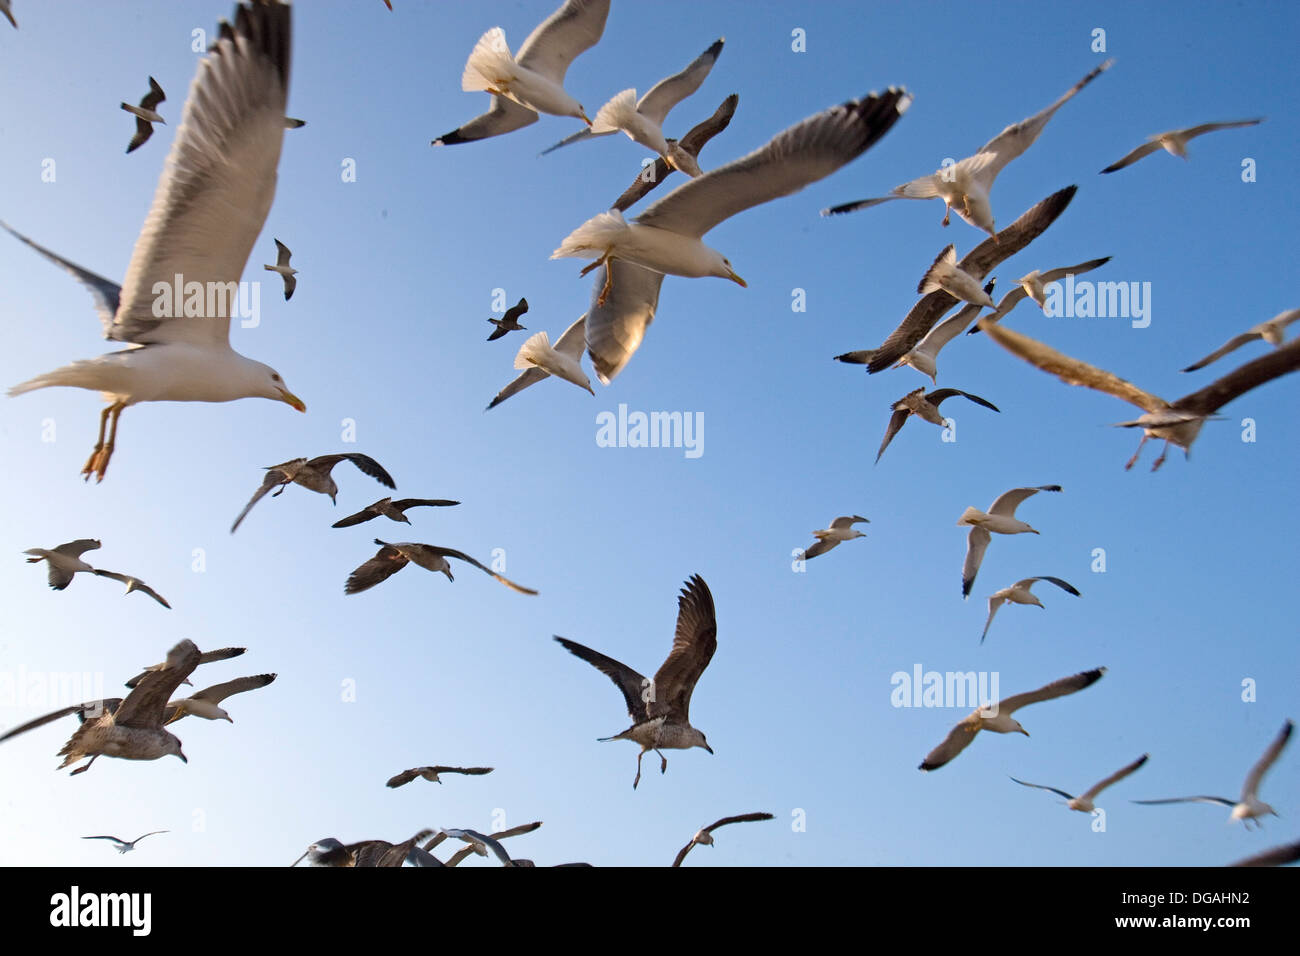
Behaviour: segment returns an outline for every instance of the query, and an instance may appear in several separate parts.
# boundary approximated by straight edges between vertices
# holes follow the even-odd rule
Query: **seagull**
[[[495,768],[483,767],[473,767],[467,768],[444,766],[426,766],[406,770],[394,776],[387,781],[387,786],[391,788],[398,788],[420,777],[433,782],[441,784],[440,774],[447,773],[453,773],[467,775],[483,775],[491,772]]]
[[[894,368],[909,365],[926,375],[937,385],[937,357],[942,348],[971,324],[984,306],[977,304],[967,304],[952,316],[935,326],[914,346],[895,363]],[[852,364],[870,364],[879,350],[869,349],[854,351],[835,356],[835,360]],[[995,277],[983,286],[983,292],[990,296],[997,282]]]
[[[705,581],[697,573],[687,581],[679,596],[679,611],[672,649],[652,680],[646,678],[626,665],[573,641],[558,636],[554,639],[576,656],[586,661],[610,678],[622,693],[633,725],[620,733],[600,740],[631,740],[641,746],[633,788],[640,784],[642,756],[651,749],[661,757],[661,773],[666,771],[667,760],[659,749],[686,749],[700,747],[713,754],[705,735],[689,723],[689,704],[695,685],[716,652],[717,628],[713,598]]]
[[[236,27],[225,24],[211,54],[202,59],[165,169],[121,287],[62,258],[9,229],[11,233],[89,286],[108,339],[128,345],[126,349],[69,365],[10,388],[10,396],[55,385],[101,391],[109,403],[101,415],[98,442],[81,473],[103,479],[113,452],[119,416],[127,406],[144,401],[225,402],[247,397],[269,398],[305,412],[304,403],[289,391],[279,373],[232,350],[228,342],[230,302],[252,246],[271,206],[282,139],[290,47],[290,6],[269,2],[237,6]],[[184,290],[173,287],[179,274],[187,287],[206,288],[213,309],[199,308],[199,313],[160,317],[155,310],[168,302],[157,291],[161,284],[178,303]],[[186,294],[187,308],[197,299]]]
[[[947,420],[938,410],[940,404],[948,398],[959,395],[977,404],[1000,413],[998,408],[990,402],[976,395],[953,388],[936,389],[928,393],[921,387],[909,393],[898,400],[891,406],[893,412],[876,458],[877,463],[895,436],[902,428],[911,416],[916,416],[941,427],[946,427]]]
[[[552,350],[563,358],[570,359],[581,374],[580,364],[585,340],[585,315],[569,326],[556,342]],[[529,365],[494,397],[485,410],[489,410],[526,388],[551,376],[551,372],[537,365]],[[657,278],[662,279],[657,273]]]
[[[278,496],[291,484],[297,484],[316,492],[328,495],[335,504],[338,488],[330,473],[333,467],[343,460],[348,460],[364,473],[388,488],[395,488],[395,482],[385,469],[373,458],[359,453],[339,453],[316,457],[312,459],[298,458],[266,468],[267,473],[261,485],[233,523],[231,533],[235,532],[244,518],[258,501],[274,488],[279,488],[272,497]]]
[[[746,286],[723,255],[700,240],[714,226],[749,208],[795,192],[827,176],[865,152],[894,125],[911,103],[911,95],[899,88],[891,88],[883,94],[874,94],[827,109],[785,130],[755,152],[684,183],[629,223],[619,210],[612,209],[593,217],[566,237],[550,258],[595,258],[582,275],[615,259],[630,261],[657,272],[688,277],[718,276]],[[596,302],[604,305],[611,289],[611,272],[606,270],[606,284]]]
[[[1277,847],[1238,861],[1229,865],[1233,867],[1254,867],[1279,866],[1300,861],[1300,840],[1293,843]]]
[[[346,845],[331,837],[316,841],[290,866],[294,867],[304,858],[308,859],[309,865],[329,867],[400,867],[416,844],[434,831],[425,828],[402,843],[396,844],[381,840],[368,840]]]
[[[917,293],[923,295],[939,290],[946,291],[956,299],[991,308],[996,308],[989,294],[982,289],[978,280],[965,272],[958,266],[954,244],[949,244],[939,255],[918,284]]]
[[[12,0],[0,0],[0,11],[15,29],[19,28],[12,13],[11,6]]]
[[[574,58],[596,44],[603,33],[611,0],[568,0],[529,35],[512,59],[502,30],[498,27],[486,32],[472,51],[462,78],[463,91],[485,90],[492,94],[489,111],[431,142],[433,146],[450,145],[478,140],[511,132],[537,121],[539,112],[579,118],[591,125],[581,105],[562,88],[566,71]]]
[[[345,585],[345,594],[356,594],[371,588],[395,574],[411,562],[433,572],[445,573],[450,582],[454,580],[447,557],[455,558],[466,562],[481,570],[509,588],[523,594],[536,595],[537,591],[519,585],[502,575],[495,572],[466,554],[457,550],[419,543],[401,543],[391,544],[376,538],[373,542],[381,546],[379,552],[352,572]]]
[[[525,341],[519,350],[514,361],[514,369],[524,371],[536,368],[568,381],[586,390],[594,396],[594,391],[580,364],[581,352],[581,343],[576,341],[576,336],[566,344],[568,348],[564,351],[550,345],[549,337],[545,331],[539,331]]]
[[[1035,270],[1016,281],[1016,287],[1009,292],[999,301],[995,310],[984,317],[991,323],[999,321],[1027,297],[1033,299],[1046,313],[1046,286],[1072,275],[1084,274],[1110,262],[1110,256],[1091,260],[1072,266],[1050,270],[1045,273]],[[969,330],[968,334],[978,334],[980,327],[976,325]]]
[[[274,266],[267,264],[263,266],[264,270],[275,272],[282,276],[284,285],[284,297],[287,302],[291,298],[296,287],[296,275],[298,270],[292,268],[289,264],[292,253],[280,240],[274,239],[277,250],[277,261]]]
[[[1131,802],[1148,805],[1188,802],[1206,802],[1220,804],[1232,808],[1228,823],[1240,819],[1249,830],[1252,819],[1257,827],[1263,826],[1259,818],[1269,814],[1278,816],[1277,812],[1268,804],[1257,799],[1257,793],[1262,777],[1277,760],[1288,741],[1294,728],[1294,722],[1288,719],[1277,736],[1259,760],[1248,773],[1243,784],[1240,799],[1236,801],[1226,798],[1214,796],[1199,796],[1153,800],[1136,800]]]
[[[32,556],[27,559],[27,563],[38,563],[43,560],[48,561],[48,583],[52,589],[61,590],[67,588],[76,573],[87,572],[117,580],[127,585],[127,594],[137,590],[147,594],[164,607],[170,609],[168,602],[141,581],[133,576],[97,569],[82,560],[81,556],[87,551],[101,548],[101,541],[93,539],[79,539],[48,550],[39,548],[28,549],[23,553]]]
[[[233,719],[219,706],[221,702],[232,695],[260,688],[272,683],[278,676],[273,673],[239,678],[206,688],[187,698],[170,701],[167,706],[167,711],[163,724],[167,725],[188,716],[194,716],[209,720],[224,720],[233,723]]]
[[[1040,491],[1061,492],[1063,487],[1056,485],[1013,488],[997,498],[986,513],[969,506],[957,522],[958,526],[970,525],[967,551],[963,566],[962,587],[963,599],[968,598],[986,550],[991,540],[991,532],[1001,534],[1040,533],[1026,523],[1015,518],[1015,510],[1021,502]]]
[[[242,647],[228,647],[201,653],[199,663],[201,665],[229,659],[243,655],[248,648]],[[147,667],[138,675],[125,683],[126,687],[133,688],[148,674],[164,669],[168,665],[164,661],[163,663]],[[191,684],[187,678],[182,684]]]
[[[713,830],[723,826],[736,823],[764,821],[774,819],[773,814],[764,812],[754,812],[722,818],[710,825],[699,830],[688,844],[680,850],[671,866],[680,867],[690,850],[696,845],[714,845]]]
[[[1124,400],[1144,410],[1145,414],[1132,421],[1118,423],[1118,427],[1141,427],[1144,435],[1138,449],[1124,467],[1131,470],[1148,439],[1162,439],[1167,443],[1151,469],[1156,471],[1164,461],[1171,443],[1182,448],[1187,456],[1203,425],[1218,409],[1245,393],[1276,378],[1300,369],[1300,338],[1244,364],[1206,387],[1170,402],[1106,371],[1058,352],[1044,344],[999,324],[994,325],[981,318],[980,324],[993,340],[1012,353],[1069,384],[1086,386]]]
[[[109,840],[113,842],[119,854],[124,854],[134,849],[136,844],[148,836],[170,832],[166,830],[160,831],[152,831],[144,834],[132,841],[125,841],[113,836],[108,835],[90,836],[83,837],[83,839],[96,839]]]
[[[995,239],[984,240],[956,264],[959,269],[977,281],[982,281],[989,272],[1003,261],[1026,247],[1052,224],[1070,203],[1077,190],[1077,186],[1070,186],[1055,193],[1031,207],[1010,226],[1000,231]],[[884,371],[902,360],[959,300],[944,290],[935,290],[920,298],[900,324],[871,355],[867,362],[869,375]]]
[[[614,260],[608,268],[597,269],[588,311],[580,321],[585,321],[586,346],[598,378],[606,386],[618,375],[639,347],[649,325],[653,321],[664,275],[623,260]],[[728,126],[738,103],[738,96],[731,94],[711,116],[694,127],[678,142],[681,149],[697,157],[704,144]],[[673,168],[659,158],[655,163],[643,169],[611,208],[624,212],[672,174]],[[602,305],[600,300],[607,285],[613,286]]]
[[[1094,801],[1100,792],[1135,772],[1147,762],[1150,754],[1145,754],[1108,777],[1095,784],[1088,790],[1077,797],[1056,788],[1030,783],[1011,777],[1014,782],[1029,787],[1047,790],[1064,797],[1067,801],[1066,805],[1070,810],[1091,813],[1096,809]]]
[[[1011,586],[1000,590],[991,595],[988,600],[989,613],[979,643],[983,644],[996,611],[1004,604],[1009,603],[1045,607],[1030,590],[1033,584],[1039,581],[1047,581],[1075,596],[1081,596],[1079,591],[1067,582],[1059,578],[1051,576],[1037,576],[1020,580]]]
[[[1263,122],[1263,117],[1229,122],[1209,123],[1189,128],[1169,131],[1151,136],[1145,144],[1136,148],[1119,160],[1102,170],[1102,174],[1111,173],[1131,165],[1162,148],[1172,155],[1188,159],[1186,146],[1188,141],[1203,134],[1220,130],[1254,126]]]
[[[143,97],[137,107],[125,102],[121,102],[121,109],[136,116],[136,132],[125,151],[129,154],[148,140],[153,132],[153,122],[166,124],[164,119],[156,112],[156,107],[166,99],[164,91],[153,77],[149,77],[150,92]]]
[[[1283,346],[1285,328],[1300,318],[1300,308],[1283,312],[1269,320],[1253,327],[1247,331],[1236,336],[1206,357],[1182,370],[1184,372],[1196,371],[1210,364],[1234,350],[1252,341],[1261,339],[1277,347]]]
[[[1030,704],[1071,694],[1090,686],[1102,677],[1107,668],[1101,667],[1055,681],[1037,690],[1005,698],[993,707],[981,706],[953,727],[943,742],[933,749],[918,767],[925,772],[938,769],[952,760],[969,745],[979,731],[984,730],[999,733],[1019,733],[1029,736],[1020,723],[1009,716],[1015,711]]]
[[[436,866],[453,867],[470,855],[475,853],[486,847],[487,843],[469,841],[466,846],[451,856],[445,864],[432,857],[431,850],[450,837],[450,831],[439,831],[422,847],[414,847],[406,859],[415,866],[425,867]],[[542,821],[535,821],[493,833],[491,839],[498,842],[514,836],[533,832],[542,826]],[[525,866],[532,865],[529,861],[513,859],[510,866]],[[474,833],[477,831],[460,831],[467,833]]]
[[[493,341],[504,336],[511,331],[527,329],[518,323],[518,317],[528,312],[529,307],[526,298],[521,298],[516,305],[506,311],[502,319],[488,318],[487,321],[496,327],[486,341]]]
[[[410,520],[406,517],[405,512],[413,507],[434,506],[459,506],[459,501],[440,499],[400,499],[395,501],[389,496],[369,505],[361,511],[335,522],[331,527],[336,528],[350,527],[383,516],[395,521],[410,524]]]
[[[1056,111],[1093,80],[1113,64],[1114,59],[1108,59],[1089,73],[1056,101],[1040,112],[1008,127],[987,143],[974,155],[954,164],[945,166],[934,173],[895,187],[889,196],[853,202],[822,210],[824,216],[850,212],[896,199],[921,199],[942,198],[945,204],[944,227],[949,224],[951,212],[955,211],[962,219],[996,239],[997,234],[989,198],[996,177],[1006,164],[1021,155],[1033,144]]]
[[[504,866],[513,866],[513,861],[499,841],[495,838],[470,829],[443,829],[438,832],[448,838],[457,839],[469,844],[468,851],[486,858],[489,847],[498,858]],[[448,861],[447,866],[455,865]]]
[[[811,532],[817,540],[804,551],[803,559],[808,560],[835,548],[842,542],[865,536],[865,533],[854,529],[852,525],[859,522],[870,523],[869,519],[859,516],[838,516],[829,523],[828,528]]]
[[[599,110],[588,129],[581,130],[544,151],[542,155],[575,142],[623,131],[629,138],[656,153],[667,165],[692,177],[702,174],[693,154],[685,150],[674,140],[666,139],[662,128],[669,112],[680,102],[697,91],[716,63],[725,41],[721,37],[680,72],[662,80],[637,101],[635,89],[627,89],[618,94]]]

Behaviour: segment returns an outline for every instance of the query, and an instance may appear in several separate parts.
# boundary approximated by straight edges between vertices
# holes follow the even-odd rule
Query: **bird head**
[[[284,402],[300,412],[306,412],[306,406],[300,399],[287,389],[281,375],[273,369],[262,363],[253,363],[255,378],[253,384],[256,389],[254,395],[274,400]]]
[[[702,732],[692,729],[692,734],[691,747],[699,747],[704,749],[711,754],[715,753],[709,745],[705,736]]]

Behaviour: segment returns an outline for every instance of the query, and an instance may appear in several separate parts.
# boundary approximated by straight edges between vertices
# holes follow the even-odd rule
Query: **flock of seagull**
[[[700,164],[701,148],[728,125],[738,103],[734,95],[679,140],[664,133],[672,110],[702,86],[722,53],[723,38],[639,98],[631,87],[613,96],[593,116],[563,87],[568,66],[602,37],[611,0],[567,0],[512,53],[503,30],[493,26],[473,46],[462,74],[463,91],[489,94],[487,111],[432,141],[435,146],[466,144],[516,131],[550,114],[585,124],[545,152],[620,132],[655,155],[653,175],[639,175],[624,194],[562,238],[551,257],[590,260],[580,274],[595,273],[589,309],[552,344],[547,330],[535,330],[519,347],[513,365],[520,374],[493,399],[490,408],[551,376],[595,393],[581,362],[588,355],[599,381],[608,386],[636,352],[655,314],[663,277],[718,277],[746,286],[725,254],[703,243],[706,233],[733,216],[822,180],[869,150],[904,116],[913,96],[900,87],[846,101],[796,123],[747,156],[706,171]],[[154,285],[178,275],[237,284],[271,207],[284,131],[305,124],[286,115],[291,41],[290,7],[279,0],[247,0],[202,58],[158,189],[121,285],[68,261],[5,225],[10,233],[82,282],[94,298],[106,337],[126,348],[59,368],[10,388],[11,395],[58,385],[103,392],[98,440],[81,474],[103,480],[114,451],[119,416],[129,405],[151,401],[223,402],[257,396],[306,410],[277,371],[229,347],[230,312],[159,316]],[[1044,110],[1006,128],[972,155],[877,197],[834,206],[825,215],[843,214],[897,199],[942,199],[946,227],[953,214],[988,236],[963,255],[948,243],[920,276],[917,304],[880,346],[835,356],[873,373],[908,364],[932,380],[894,402],[876,463],[912,415],[942,428],[941,403],[958,396],[996,413],[994,402],[961,388],[938,387],[938,354],[963,333],[983,332],[997,345],[1065,382],[1104,391],[1139,407],[1144,414],[1124,424],[1167,443],[1189,450],[1204,422],[1229,401],[1300,366],[1300,340],[1284,341],[1285,328],[1300,317],[1295,309],[1254,327],[1183,370],[1191,373],[1258,339],[1276,348],[1172,403],[1002,325],[1001,320],[1026,298],[1045,311],[1049,284],[1105,266],[1109,256],[1026,274],[997,302],[991,270],[1029,247],[1074,199],[1077,186],[1060,189],[999,230],[989,198],[998,175],[1037,140],[1058,110],[1114,65],[1106,59]],[[205,652],[185,639],[129,683],[126,697],[82,702],[37,718],[0,736],[0,742],[70,715],[80,723],[58,754],[80,775],[101,756],[138,760],[186,756],[169,725],[186,717],[232,721],[221,702],[275,681],[273,673],[236,678],[178,698],[196,668],[241,655],[244,647]],[[702,576],[692,575],[681,590],[672,649],[652,677],[564,636],[554,640],[611,679],[621,694],[632,725],[609,738],[638,744],[636,789],[644,755],[676,749],[711,748],[688,714],[694,688],[718,648],[714,598]],[[533,865],[506,852],[501,841],[539,828],[533,823],[491,835],[467,828],[430,828],[402,842],[318,840],[299,858],[319,866],[452,866],[471,854],[492,855],[508,867]],[[960,755],[981,731],[1028,734],[1012,714],[1025,706],[1078,693],[1104,676],[1101,666],[975,708],[919,764],[934,772]],[[454,580],[449,558],[473,566],[519,594],[537,595],[457,548],[373,539],[379,550],[347,576],[345,594],[358,595],[412,564]],[[390,490],[397,484],[380,462],[362,453],[337,453],[273,464],[230,528],[233,534],[259,501],[296,485],[337,500],[333,468],[345,460]],[[969,528],[961,594],[968,599],[992,535],[1039,534],[1015,513],[1024,501],[1059,484],[1009,489],[984,512],[969,506],[956,523]],[[49,586],[62,591],[80,571],[114,579],[171,606],[137,577],[92,567],[81,558],[101,542],[84,539],[25,553],[48,564]],[[1290,720],[1246,778],[1240,799],[1198,796],[1135,803],[1205,801],[1225,804],[1246,825],[1276,811],[1257,797],[1261,778],[1282,753],[1294,726]],[[1102,171],[1113,174],[1160,150],[1186,159],[1188,140],[1211,132],[1258,125],[1259,118],[1161,132]],[[411,508],[459,506],[446,498],[384,498],[331,525],[343,529],[382,517],[409,525]],[[1043,606],[1031,589],[1043,580],[1076,597],[1081,592],[1060,577],[1036,574],[990,595],[982,643],[998,610],[1006,603]],[[1098,793],[1137,772],[1150,758],[1146,753],[1079,795],[1013,778],[1017,784],[1058,793],[1072,810],[1093,813]],[[139,105],[121,104],[137,121],[128,154],[148,142],[166,94],[153,77]],[[810,560],[865,534],[854,526],[869,519],[853,514],[835,517],[801,556]],[[447,775],[482,776],[493,768],[431,765],[404,770],[387,781],[390,788]],[[678,867],[694,845],[713,845],[713,831],[729,824],[773,819],[769,812],[727,816],[698,831],[671,864]],[[263,267],[282,276],[286,301],[297,286],[289,248],[276,238],[276,262]],[[490,343],[522,330],[523,298],[493,323]],[[676,171],[686,180],[630,219],[623,213]],[[444,861],[432,851],[448,839],[466,844]],[[1251,859],[1289,863],[1286,847]],[[151,832],[130,842],[104,835],[124,854]],[[0,11],[15,25],[9,0],[0,0]]]

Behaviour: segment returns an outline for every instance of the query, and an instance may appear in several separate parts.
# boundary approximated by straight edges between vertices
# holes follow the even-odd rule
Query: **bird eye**
[[[272,373],[272,380],[276,382],[281,382],[281,377],[276,373]]]

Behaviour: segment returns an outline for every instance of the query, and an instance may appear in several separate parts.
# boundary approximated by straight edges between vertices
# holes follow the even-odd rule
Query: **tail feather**
[[[918,293],[924,295],[942,288],[941,280],[951,275],[956,263],[955,246],[951,244],[942,251],[928,270],[918,286]]]
[[[590,219],[572,232],[551,255],[551,258],[572,257],[585,258],[591,252],[604,253],[612,244],[614,240],[627,230],[628,226],[621,212],[614,210],[607,210]]]
[[[467,61],[462,78],[462,91],[484,91],[505,86],[513,75],[515,62],[506,43],[504,32],[500,27],[494,27],[483,34],[476,44]]]
[[[976,523],[974,519],[981,517],[984,513],[973,507],[968,507],[959,519],[957,525],[972,525]]]
[[[553,351],[550,344],[548,334],[541,330],[524,342],[516,356],[513,367],[518,370],[528,369],[539,366],[541,358],[547,353]]]
[[[602,106],[592,121],[590,130],[592,134],[600,134],[628,128],[636,111],[636,89],[627,89],[617,94]]]
[[[8,396],[12,397],[43,388],[64,386],[90,388],[99,387],[89,383],[85,374],[93,363],[93,360],[82,360],[41,375],[11,387],[7,392]]]

